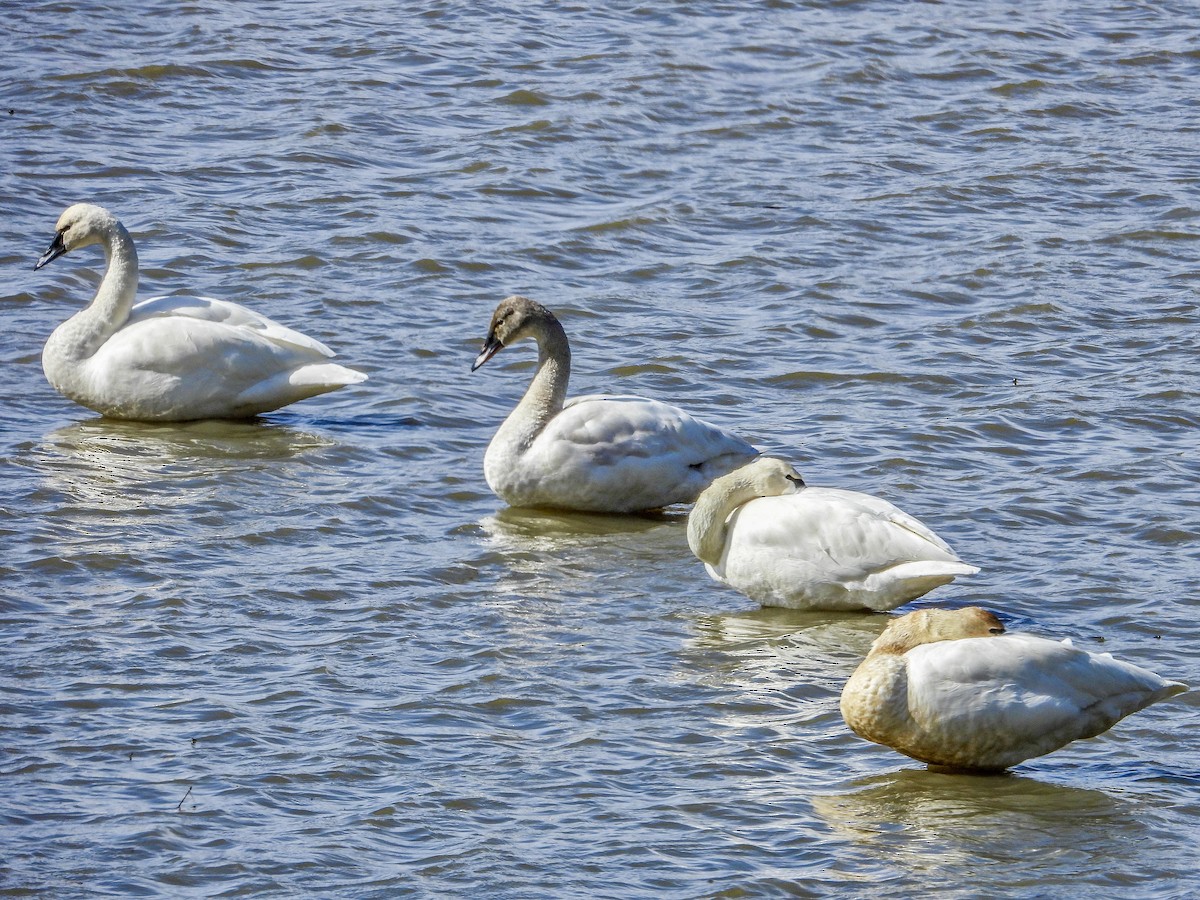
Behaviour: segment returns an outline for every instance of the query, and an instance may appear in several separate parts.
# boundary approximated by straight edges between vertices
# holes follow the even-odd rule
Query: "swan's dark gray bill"
[[[59,231],[50,245],[37,262],[34,267],[35,270],[39,269],[60,256],[67,252],[64,241],[63,234]]]
[[[503,343],[496,339],[494,335],[489,335],[481,351],[474,362],[471,368],[472,373],[484,364],[503,348]]]

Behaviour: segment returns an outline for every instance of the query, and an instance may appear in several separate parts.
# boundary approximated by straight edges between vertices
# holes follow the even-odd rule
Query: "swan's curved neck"
[[[539,360],[537,372],[522,399],[497,432],[496,440],[517,455],[526,451],[552,418],[563,409],[570,377],[571,353],[565,332],[556,319],[542,319],[532,333],[539,349]]]
[[[740,471],[735,471],[714,481],[698,498],[689,516],[688,525],[688,541],[694,555],[702,561],[714,566],[719,565],[724,550],[727,533],[727,521],[731,513],[739,506],[762,495],[754,485],[752,477]]]
[[[128,320],[138,283],[138,257],[132,240],[128,232],[120,222],[114,221],[102,237],[107,263],[106,272],[91,303],[61,326],[56,335],[61,351],[67,356],[75,358],[88,358]]]

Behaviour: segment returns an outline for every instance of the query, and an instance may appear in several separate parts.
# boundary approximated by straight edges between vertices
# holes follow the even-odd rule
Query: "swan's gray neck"
[[[566,334],[556,319],[548,318],[539,321],[532,334],[538,345],[539,357],[538,369],[526,393],[498,431],[495,440],[514,455],[519,455],[528,449],[550,420],[563,409],[570,376],[571,355]]]
[[[120,222],[115,220],[102,237],[107,263],[106,272],[91,303],[57,329],[54,336],[58,351],[66,358],[87,359],[127,321],[135,297],[138,281],[138,257],[132,240],[128,232]]]
[[[688,525],[688,543],[695,556],[709,565],[718,566],[724,551],[727,533],[727,520],[732,512],[743,504],[762,495],[754,485],[752,477],[739,470],[715,480],[698,498],[689,516]]]

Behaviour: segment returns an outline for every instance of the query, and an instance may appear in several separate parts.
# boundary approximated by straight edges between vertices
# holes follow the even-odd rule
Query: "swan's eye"
[[[989,629],[989,633],[994,635],[998,635],[1006,633],[1004,627],[1001,626],[997,627],[993,627]]]

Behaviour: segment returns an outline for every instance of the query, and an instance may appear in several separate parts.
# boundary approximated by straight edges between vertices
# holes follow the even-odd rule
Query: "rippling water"
[[[482,483],[482,451],[532,373],[532,347],[517,347],[474,376],[468,370],[496,301],[521,291],[559,311],[575,346],[575,392],[609,390],[668,398],[797,462],[809,481],[877,492],[925,520],[984,571],[922,601],[991,606],[1019,629],[1068,636],[1195,685],[1200,524],[1198,305],[1200,29],[1190,3],[821,3],[560,5],[421,3],[105,4],[67,1],[6,6],[0,182],[6,290],[3,338],[0,767],[0,896],[875,896],[1188,897],[1195,892],[1200,813],[1196,694],[1138,713],[1110,733],[992,779],[939,775],[849,734],[837,713],[837,692],[887,618],[765,611],[709,581],[687,551],[681,510],[644,518],[566,516],[504,509]],[[38,363],[48,333],[91,296],[104,262],[92,249],[31,272],[62,208],[81,199],[108,205],[132,229],[143,264],[141,296],[182,291],[236,299],[323,339],[372,380],[247,424],[140,425],[103,421],[51,391]]]

